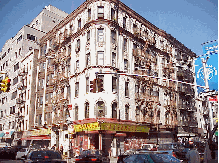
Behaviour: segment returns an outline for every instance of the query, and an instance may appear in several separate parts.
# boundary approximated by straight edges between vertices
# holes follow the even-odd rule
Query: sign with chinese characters
[[[195,65],[196,81],[197,85],[205,86],[204,73],[202,59],[207,60],[206,67],[207,73],[207,77],[209,88],[210,90],[214,90],[218,91],[218,41],[214,40],[216,41],[213,41],[202,44],[203,46],[203,55],[199,56],[195,61]],[[206,91],[202,88],[198,87],[198,93]]]
[[[111,131],[115,131],[132,132],[141,132],[148,133],[150,129],[148,127],[144,126],[132,125],[126,124],[110,123],[100,123],[100,124],[97,122],[93,122],[95,123],[88,123],[84,124],[74,125],[74,131],[76,132],[87,131],[104,130]]]

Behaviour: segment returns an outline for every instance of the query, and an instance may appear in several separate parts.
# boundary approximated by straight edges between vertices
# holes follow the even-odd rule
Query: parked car
[[[117,158],[117,163],[123,163],[123,159],[129,156],[128,154],[122,154],[121,156],[120,154]]]
[[[166,143],[164,144],[160,144],[158,148],[158,151],[163,152],[164,152],[164,151],[169,153],[171,155],[175,157],[177,157],[178,154],[181,153],[184,148],[182,145],[183,144],[177,143]]]
[[[22,157],[26,157],[29,151],[29,149],[27,148],[22,148],[18,151],[17,152],[16,157],[17,161],[18,159],[22,159]]]
[[[134,154],[127,157],[123,159],[123,162],[126,163],[162,163],[160,162],[165,163],[178,163],[182,162],[178,159],[168,154],[159,153],[155,153],[151,152],[151,153],[138,154]]]
[[[46,163],[50,162],[51,163],[67,163],[67,161],[62,159],[62,155],[57,151],[51,150],[33,150],[35,151],[31,151],[27,156],[27,159],[23,162],[27,163],[31,163],[35,162]]]
[[[156,148],[156,145],[154,144],[142,144],[141,149],[148,150],[153,150],[151,149]]]
[[[109,161],[109,158],[105,156],[104,155],[102,151],[100,150],[94,150],[88,149],[90,150],[83,150],[81,154],[75,159],[75,163],[90,162],[96,162],[100,163]]]

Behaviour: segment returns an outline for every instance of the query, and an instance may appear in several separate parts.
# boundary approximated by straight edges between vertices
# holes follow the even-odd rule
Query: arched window
[[[97,101],[97,108],[96,117],[105,117],[105,105],[103,101],[99,101],[98,103]]]
[[[115,101],[112,105],[112,118],[117,118],[117,103]]]
[[[89,103],[87,101],[85,104],[85,118],[89,118]]]

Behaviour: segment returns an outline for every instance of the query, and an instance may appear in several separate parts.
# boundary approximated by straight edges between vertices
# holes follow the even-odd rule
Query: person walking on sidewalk
[[[195,148],[194,150],[194,145],[192,144],[189,145],[190,150],[188,151],[186,156],[188,160],[188,163],[200,163],[200,158],[199,153]]]

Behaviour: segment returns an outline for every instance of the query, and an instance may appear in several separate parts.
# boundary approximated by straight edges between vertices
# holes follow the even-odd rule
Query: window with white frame
[[[98,6],[98,19],[104,19],[104,6]]]
[[[112,52],[112,67],[116,67],[116,53]]]
[[[99,28],[97,34],[98,32],[98,36],[97,41],[100,42],[104,42],[104,29],[103,28]]]
[[[102,51],[98,51],[97,56],[97,65],[104,65],[104,52]]]

